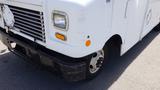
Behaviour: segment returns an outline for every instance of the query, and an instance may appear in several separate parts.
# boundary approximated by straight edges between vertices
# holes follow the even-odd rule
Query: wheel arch
[[[123,43],[122,38],[119,34],[116,34],[114,35],[107,40],[103,48],[105,48],[107,46],[112,46],[114,44],[118,46],[120,49],[122,44]]]

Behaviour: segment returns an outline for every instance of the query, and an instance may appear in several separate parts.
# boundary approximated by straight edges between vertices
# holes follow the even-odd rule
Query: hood
[[[4,1],[7,2],[15,2],[27,4],[40,5],[42,5],[44,0],[2,0],[4,3]]]
[[[78,4],[82,6],[86,6],[94,1],[95,0],[59,0],[61,1],[73,3]]]
[[[41,5],[39,6],[43,5],[43,3],[47,1],[48,2],[54,2],[59,1],[72,3],[77,4],[81,6],[86,6],[93,2],[94,1],[96,0],[52,0],[54,1],[50,0],[0,0],[0,3],[7,2],[15,2],[27,4],[37,5]]]

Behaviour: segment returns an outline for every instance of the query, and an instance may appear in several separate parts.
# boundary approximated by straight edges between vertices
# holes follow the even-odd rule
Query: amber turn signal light
[[[85,44],[86,44],[87,48],[88,47],[91,45],[91,41],[89,40],[87,40]]]
[[[65,35],[58,33],[55,34],[56,38],[61,40],[66,41],[66,39]]]

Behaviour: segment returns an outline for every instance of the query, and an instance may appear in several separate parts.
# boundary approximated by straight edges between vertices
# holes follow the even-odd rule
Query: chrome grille
[[[9,7],[13,13],[14,15],[15,21],[14,28],[19,29],[17,30],[24,34],[34,38],[35,40],[39,40],[43,42],[45,42],[45,31],[44,27],[43,14],[42,12],[32,10],[19,7],[13,6],[9,6]]]

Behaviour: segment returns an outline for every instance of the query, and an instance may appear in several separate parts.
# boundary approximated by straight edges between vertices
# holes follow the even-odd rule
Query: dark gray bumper
[[[59,70],[62,72],[62,76],[69,81],[77,81],[82,80],[86,78],[86,63],[84,59],[85,58],[74,58],[68,57],[64,55],[58,53],[50,50],[44,47],[39,45],[32,41],[26,39],[18,35],[16,35],[12,33],[6,33],[4,29],[0,28],[0,33],[3,38],[2,41],[5,45],[9,47],[10,50],[14,53],[23,57],[24,57],[28,56],[23,54],[25,53],[18,52],[15,50],[11,48],[10,47],[10,43],[8,43],[8,41],[12,41],[21,46],[25,48],[25,50],[29,50],[33,52],[39,56],[40,57],[47,58],[47,60],[49,59],[53,61],[53,63],[57,64],[59,66]]]

